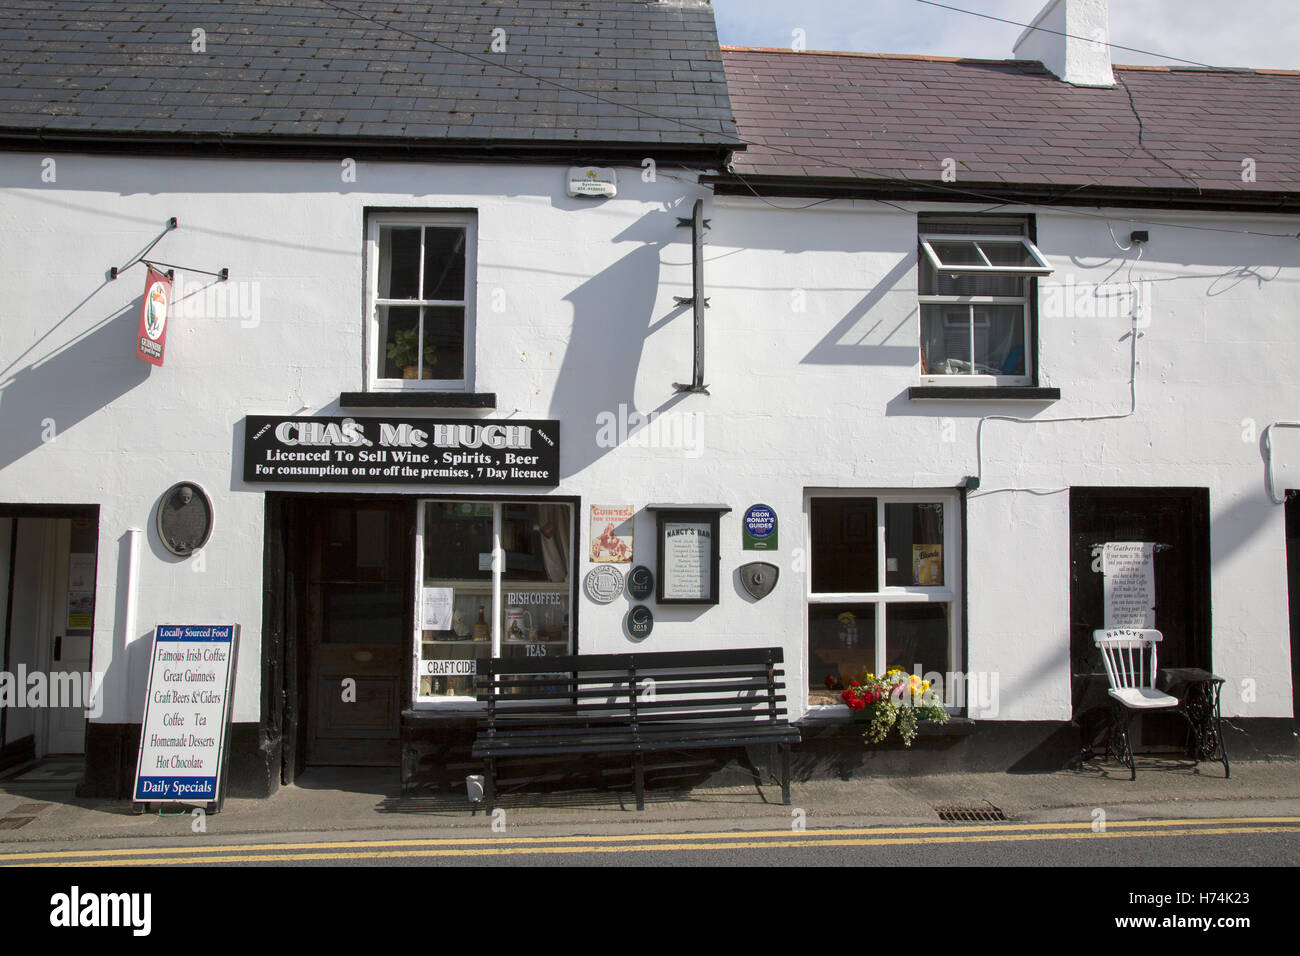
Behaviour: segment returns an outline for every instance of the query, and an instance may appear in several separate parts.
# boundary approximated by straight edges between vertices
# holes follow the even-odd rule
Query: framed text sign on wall
[[[730,510],[727,506],[679,506],[653,505],[647,509],[656,514],[657,563],[656,568],[657,602],[666,605],[678,604],[713,605],[719,602],[719,567],[720,563],[719,534],[720,515]]]

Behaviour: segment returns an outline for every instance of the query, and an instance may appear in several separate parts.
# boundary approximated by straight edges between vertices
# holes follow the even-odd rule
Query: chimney
[[[1067,83],[1087,87],[1111,87],[1115,85],[1110,56],[1107,0],[1050,0],[1018,39],[1013,49],[1014,58],[1041,61],[1045,68]]]

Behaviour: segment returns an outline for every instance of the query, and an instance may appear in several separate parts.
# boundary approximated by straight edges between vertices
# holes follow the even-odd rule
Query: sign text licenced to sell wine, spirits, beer
[[[250,415],[245,419],[244,480],[251,482],[302,482],[348,484],[464,484],[486,486],[556,486],[559,482],[559,421],[552,420],[385,419],[322,417],[301,418]]]

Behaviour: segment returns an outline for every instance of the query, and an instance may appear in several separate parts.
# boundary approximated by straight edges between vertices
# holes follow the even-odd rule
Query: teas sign
[[[133,795],[135,802],[217,802],[220,795],[221,771],[230,715],[230,702],[238,635],[238,625],[159,625],[155,630],[153,655]]]
[[[137,338],[137,358],[157,366],[163,366],[166,337],[166,327],[172,295],[172,283],[168,277],[148,266]]]
[[[245,418],[244,479],[249,482],[293,482],[505,486],[556,486],[559,482],[559,422],[554,420],[418,419],[312,417],[308,418],[249,415]]]

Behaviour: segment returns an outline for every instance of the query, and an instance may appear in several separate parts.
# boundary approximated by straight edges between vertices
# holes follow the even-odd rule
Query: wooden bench
[[[562,755],[631,754],[638,810],[644,809],[644,757],[645,753],[767,745],[779,747],[783,802],[789,806],[790,744],[800,742],[800,733],[788,723],[781,648],[755,649],[496,659],[481,662],[476,681],[478,699],[486,704],[487,714],[480,722],[472,753],[483,759],[486,809],[494,809],[497,761],[501,758]]]

